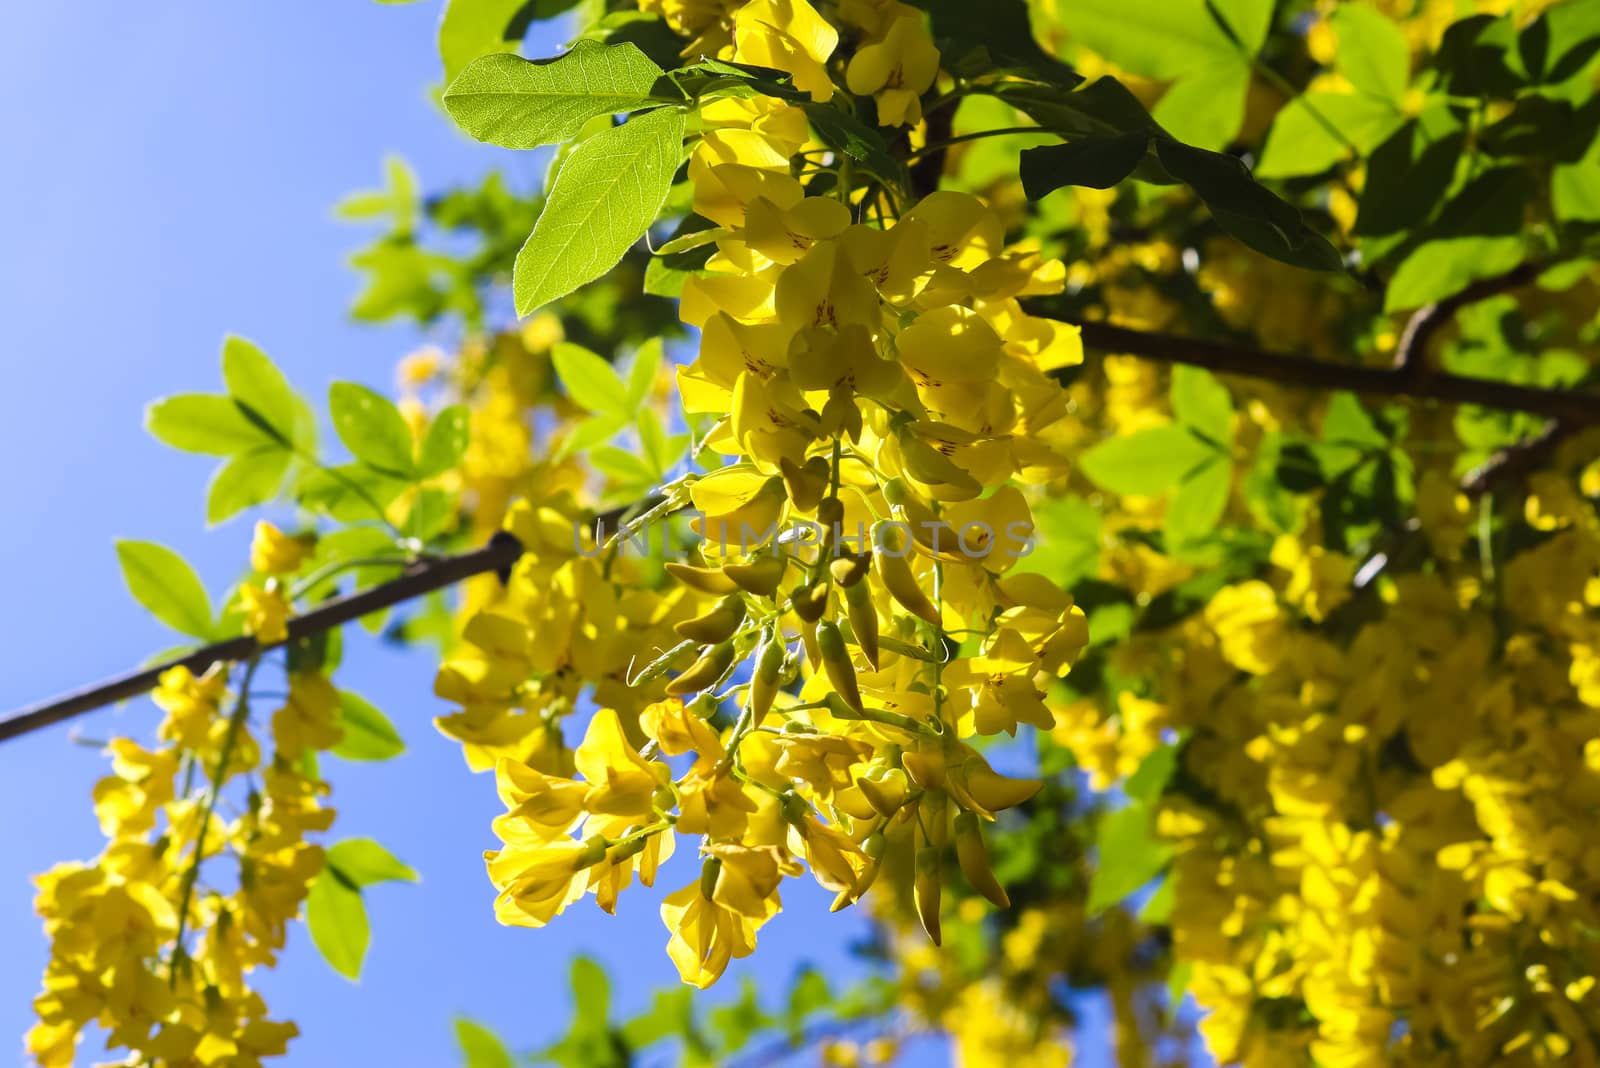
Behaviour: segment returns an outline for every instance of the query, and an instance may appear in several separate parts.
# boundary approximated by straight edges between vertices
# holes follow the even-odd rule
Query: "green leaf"
[[[1458,123],[1445,111],[1445,122],[1432,127],[1421,120],[1410,120],[1391,135],[1370,154],[1365,184],[1353,233],[1363,236],[1384,235],[1415,229],[1432,216],[1445,197],[1466,141]]]
[[[125,581],[133,597],[160,621],[181,633],[200,638],[210,638],[215,632],[215,623],[208,595],[197,574],[175,551],[156,543],[130,540],[118,540],[116,548]]]
[[[1426,242],[1411,252],[1394,273],[1386,292],[1384,310],[1389,312],[1413,309],[1457,293],[1475,281],[1509,271],[1524,259],[1523,238],[1515,236],[1445,238]]]
[[[359,889],[385,881],[399,881],[416,882],[420,879],[414,870],[397,859],[384,847],[372,838],[343,839],[329,847],[326,854],[326,863],[352,885]]]
[[[579,955],[571,962],[570,981],[575,1010],[572,1034],[603,1035],[609,1028],[610,983],[603,966],[591,958]]]
[[[1091,916],[1099,914],[1147,885],[1166,867],[1171,857],[1171,848],[1153,836],[1154,809],[1140,803],[1135,803],[1101,816],[1096,834],[1097,862],[1092,874],[1087,910]]]
[[[1167,743],[1157,748],[1144,758],[1140,765],[1124,784],[1124,792],[1133,800],[1153,805],[1160,797],[1177,769],[1179,746]]]
[[[1156,121],[1178,140],[1206,149],[1219,150],[1227,146],[1238,132],[1244,114],[1251,77],[1250,67],[1241,61],[1200,70],[1173,83],[1154,108],[1153,115]]]
[[[1357,396],[1349,392],[1338,392],[1331,397],[1323,415],[1321,436],[1324,442],[1352,446],[1361,450],[1380,450],[1388,447],[1389,441]]]
[[[1234,408],[1229,390],[1210,371],[1186,365],[1179,365],[1172,371],[1171,388],[1171,401],[1174,412],[1179,421],[1213,444],[1225,448],[1231,443],[1233,435],[1232,424]]]
[[[211,394],[180,394],[155,401],[146,408],[145,429],[163,443],[180,450],[210,455],[229,456],[273,443],[273,439],[249,420],[234,401],[226,396]]]
[[[685,119],[682,110],[667,108],[639,115],[624,124],[595,134],[579,144],[562,165],[535,228],[517,256],[513,284],[517,313],[524,316],[606,273],[650,226],[664,201],[681,158]]]
[[[275,498],[282,486],[293,456],[287,449],[275,445],[269,445],[233,455],[217,469],[208,485],[206,507],[207,523],[213,525],[225,521],[244,509],[267,503]]]
[[[293,495],[304,507],[321,512],[342,523],[385,518],[385,511],[406,487],[407,482],[361,464],[349,464],[330,469],[307,468],[294,486]]]
[[[1551,180],[1552,207],[1555,218],[1563,222],[1600,222],[1600,138],[1596,138],[1583,159],[1575,163],[1557,165],[1553,168]]]
[[[945,57],[944,68],[954,70],[954,62],[971,55],[986,67],[1013,65],[1022,67],[1049,82],[1069,89],[1083,80],[1067,66],[1043,50],[1034,37],[1029,17],[1037,11],[1036,5],[1018,0],[994,0],[981,4],[966,0],[914,0],[914,5],[930,12],[934,37]]]
[[[693,995],[697,992],[687,988],[679,987],[675,989],[657,989],[652,996],[651,1008],[622,1025],[619,1034],[630,1050],[637,1051],[668,1038],[682,1039],[690,1048],[696,1046],[699,1040],[695,1030]]]
[[[1037,200],[1064,186],[1081,186],[1099,189],[1109,188],[1126,179],[1138,165],[1148,149],[1150,135],[1144,131],[1118,135],[1081,138],[1065,144],[1041,146],[1024,150],[1020,157],[1020,175],[1026,195],[1031,200]]]
[[[650,91],[664,71],[632,44],[608,45],[580,39],[569,53],[548,60],[530,61],[511,54],[486,55],[472,61],[444,93],[444,107],[461,128],[478,140],[517,150],[569,140],[593,117],[633,111],[659,102]]]
[[[1243,56],[1226,31],[1199,0],[1078,0],[1059,6],[1057,20],[1078,43],[1126,71],[1156,79],[1177,80],[1197,70],[1229,63],[1247,63],[1250,56]],[[1247,36],[1243,43],[1252,56],[1265,37],[1261,3],[1236,4],[1218,0],[1221,9],[1235,9],[1226,22],[1231,28],[1237,20]]]
[[[312,881],[306,900],[306,920],[313,942],[327,963],[338,973],[353,981],[359,977],[370,934],[365,907],[360,891],[329,865]]]
[[[457,1017],[454,1022],[455,1036],[463,1057],[464,1068],[515,1068],[514,1058],[498,1036],[487,1028],[465,1017]]]
[[[456,404],[445,408],[434,417],[422,442],[417,474],[422,478],[436,477],[450,470],[458,464],[468,448],[470,437],[470,412],[464,405]]]
[[[1243,163],[1234,157],[1165,140],[1156,140],[1157,159],[1172,176],[1185,183],[1204,201],[1221,229],[1257,251],[1286,263],[1314,270],[1336,270],[1343,264],[1337,252],[1327,241],[1305,224],[1297,209],[1258,184]]]
[[[1364,4],[1342,4],[1333,11],[1331,21],[1338,43],[1337,62],[1339,70],[1358,91],[1399,104],[1404,98],[1409,80],[1409,47],[1398,25],[1375,8]]]
[[[648,397],[658,375],[663,359],[663,346],[660,338],[651,338],[643,343],[636,351],[629,369],[627,384],[627,412],[635,411]]]
[[[551,359],[557,374],[568,393],[575,402],[591,413],[615,416],[625,420],[632,413],[634,405],[630,400],[628,387],[604,358],[583,346],[569,342],[559,342],[551,349]]]
[[[1363,154],[1378,146],[1405,122],[1405,115],[1391,102],[1368,95],[1314,91],[1293,99],[1274,119],[1255,172],[1259,178],[1281,178],[1321,173],[1352,155],[1352,149]],[[1330,124],[1339,136],[1327,129]]]
[[[405,743],[390,720],[374,706],[359,695],[349,691],[340,691],[340,705],[336,723],[342,730],[342,738],[329,750],[332,754],[346,760],[361,761],[384,761],[404,753]]]
[[[381,472],[404,479],[415,475],[412,434],[403,417],[392,402],[369,388],[350,382],[334,382],[330,389],[329,401],[332,420],[340,439],[356,458]]]
[[[654,483],[655,477],[650,466],[644,459],[624,449],[613,446],[598,446],[590,450],[588,458],[591,464],[604,475],[624,486],[648,486]]]
[[[1169,552],[1177,551],[1211,534],[1226,508],[1230,495],[1232,476],[1232,464],[1227,458],[1218,456],[1187,476],[1180,484],[1170,500],[1166,513],[1164,531]]]
[[[1175,875],[1169,873],[1139,911],[1138,917],[1141,922],[1147,925],[1164,925],[1170,920],[1175,904]]]
[[[1214,450],[1180,425],[1170,424],[1139,431],[1135,434],[1112,438],[1093,447],[1081,456],[1080,465],[1084,473],[1100,487],[1114,493],[1144,496],[1157,494],[1175,485],[1196,466],[1215,455]]]
[[[553,458],[559,460],[603,442],[608,441],[629,424],[626,415],[601,415],[582,420],[561,442]]]
[[[295,394],[281,372],[258,346],[242,338],[231,335],[225,339],[222,357],[223,377],[229,393],[245,415],[286,446],[295,445],[298,419]]]
[[[1099,567],[1101,512],[1080,497],[1045,497],[1033,505],[1034,543],[1031,551],[1018,560],[1015,570],[1042,573],[1067,586],[1094,575]]]
[[[438,45],[444,69],[444,84],[452,82],[469,62],[485,53],[515,50],[506,46],[521,40],[530,22],[554,17],[577,5],[580,0],[449,0],[439,26]]]

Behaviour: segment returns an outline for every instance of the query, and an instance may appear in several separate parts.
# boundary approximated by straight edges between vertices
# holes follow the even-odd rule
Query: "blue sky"
[[[536,164],[464,141],[432,108],[425,89],[438,70],[432,42],[436,3],[118,5],[105,0],[84,4],[21,4],[8,11],[9,60],[0,67],[0,120],[11,146],[0,174],[0,312],[11,401],[0,424],[7,520],[0,524],[0,707],[11,708],[126,669],[174,640],[124,593],[111,544],[114,536],[159,540],[185,553],[216,592],[233,577],[248,550],[247,520],[205,531],[202,497],[210,463],[161,448],[140,429],[142,405],[162,393],[217,388],[219,341],[231,330],[259,342],[303,389],[320,398],[335,377],[387,388],[394,360],[418,340],[408,332],[354,326],[345,313],[358,281],[342,261],[363,235],[332,220],[329,208],[344,192],[376,184],[384,152],[406,155],[429,188],[476,176],[495,162],[526,187],[540,177]],[[270,1003],[303,1028],[290,1063],[452,1064],[451,1016],[468,1011],[525,1049],[549,1039],[567,1019],[566,965],[580,949],[609,964],[623,1009],[643,1008],[653,987],[676,982],[653,897],[631,891],[613,920],[586,903],[542,932],[496,926],[480,857],[498,806],[489,779],[468,774],[456,746],[433,732],[430,654],[393,652],[361,636],[352,640],[340,681],[385,709],[411,743],[406,756],[382,765],[329,764],[340,814],[336,836],[375,836],[423,873],[421,886],[382,886],[371,892],[372,946],[359,987],[334,976],[297,929],[280,972],[262,982]],[[88,791],[105,769],[102,756],[59,727],[7,744],[0,758],[0,1033],[20,1041],[46,949],[31,907],[30,874],[100,848]],[[826,915],[824,894],[797,880],[784,890],[789,908],[763,931],[758,957],[735,967],[719,989],[732,998],[741,972],[785,978],[805,960],[840,974],[861,921]],[[78,721],[87,738],[149,729],[155,709],[141,701]],[[663,874],[668,889],[696,877],[687,856]]]

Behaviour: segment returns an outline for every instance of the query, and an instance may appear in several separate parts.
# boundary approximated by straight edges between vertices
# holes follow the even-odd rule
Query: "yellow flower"
[[[878,106],[878,120],[881,125],[916,125],[922,118],[920,95],[932,86],[938,72],[940,55],[924,27],[920,11],[893,18],[882,39],[860,48],[847,67],[847,83],[851,92],[858,95],[875,95]]]
[[[331,748],[343,737],[343,729],[336,724],[341,702],[339,694],[326,675],[319,671],[292,673],[287,702],[273,714],[272,729],[277,752],[287,760],[297,760],[305,749],[321,750]]]
[[[242,583],[239,589],[240,602],[245,616],[245,632],[254,636],[261,645],[268,646],[286,641],[288,636],[287,625],[290,612],[289,606],[277,586],[271,583],[265,586],[260,586],[253,583]]]
[[[752,0],[734,13],[735,60],[774,68],[791,73],[797,88],[810,94],[815,102],[825,102],[832,98],[833,84],[824,65],[838,44],[838,32],[805,0]]]
[[[251,568],[262,575],[285,575],[298,570],[315,549],[315,535],[290,536],[268,521],[262,520],[255,525],[250,551]]]

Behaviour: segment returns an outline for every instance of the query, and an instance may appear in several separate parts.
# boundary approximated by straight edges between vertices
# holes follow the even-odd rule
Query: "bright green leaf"
[[[326,854],[326,863],[358,889],[386,881],[401,881],[416,882],[420,879],[414,870],[397,859],[384,847],[375,840],[364,838],[342,840],[329,847]]]
[[[180,394],[155,401],[146,408],[145,428],[160,441],[179,450],[211,455],[228,456],[272,444],[274,440],[249,420],[230,397],[211,394]]]
[[[643,343],[634,354],[627,381],[627,411],[634,411],[647,399],[659,373],[663,358],[663,346],[660,338],[651,338]]]
[[[604,1034],[609,1026],[610,983],[603,966],[591,958],[579,954],[571,963],[570,980],[575,1010],[573,1032],[593,1035]]]
[[[242,338],[230,335],[225,339],[222,357],[222,367],[225,384],[232,398],[245,412],[246,417],[262,425],[285,445],[298,445],[296,435],[298,419],[295,393],[281,372],[259,347]]]
[[[208,595],[198,576],[186,561],[174,551],[157,543],[119,539],[116,548],[125,581],[133,597],[159,620],[180,633],[200,638],[210,638],[215,632],[215,625]]]
[[[366,912],[361,893],[331,867],[327,867],[312,881],[306,900],[306,920],[313,942],[325,960],[335,971],[351,980],[358,980],[370,935]]]
[[[330,389],[329,401],[332,420],[341,440],[355,457],[379,471],[401,478],[409,478],[414,472],[412,434],[402,415],[390,400],[368,388],[352,382],[334,382]]]
[[[649,464],[642,458],[627,450],[612,446],[599,446],[590,450],[588,458],[594,467],[609,478],[624,486],[654,484],[655,477]]]
[[[497,1035],[485,1027],[465,1017],[457,1017],[454,1023],[455,1036],[463,1058],[463,1068],[514,1068],[515,1061],[508,1049]]]
[[[612,366],[601,356],[575,343],[559,342],[551,350],[552,363],[564,387],[575,402],[591,413],[616,416],[626,419],[633,409],[628,389]]]
[[[1164,93],[1152,112],[1154,119],[1174,137],[1181,141],[1206,149],[1221,150],[1233,140],[1243,119],[1251,77],[1250,66],[1240,60],[1206,68],[1177,81]]]
[[[549,19],[575,6],[580,0],[449,0],[440,23],[438,41],[446,85],[450,84],[473,59],[491,52],[514,51],[513,43],[523,38],[530,14],[533,19]]]
[[[1280,178],[1321,173],[1357,152],[1365,154],[1378,146],[1405,122],[1405,115],[1391,102],[1368,95],[1314,91],[1295,98],[1275,117],[1255,172],[1259,178]]]
[[[1397,23],[1371,6],[1360,3],[1340,4],[1333,12],[1331,21],[1338,41],[1337,64],[1340,71],[1358,91],[1399,104],[1404,99],[1409,79],[1409,47]]]
[[[207,522],[213,525],[223,522],[244,509],[267,503],[275,498],[282,486],[293,456],[287,449],[274,445],[269,445],[233,455],[216,470],[207,488],[206,514]]]
[[[335,723],[343,732],[340,740],[329,751],[342,759],[358,761],[380,761],[390,759],[405,751],[405,743],[392,723],[380,710],[358,695],[349,691],[340,691],[340,707]]]
[[[468,448],[470,436],[470,412],[464,405],[456,404],[445,408],[434,417],[422,442],[417,472],[421,478],[438,477],[458,464]]]
[[[1524,240],[1517,236],[1445,238],[1426,242],[1418,247],[1400,264],[1390,281],[1385,298],[1385,312],[1401,311],[1419,307],[1457,293],[1475,281],[1509,271],[1524,259]]]
[[[1211,535],[1226,508],[1231,491],[1232,465],[1226,457],[1216,457],[1186,477],[1179,485],[1168,504],[1164,530],[1170,552]]]
[[[685,114],[676,108],[665,108],[636,116],[623,125],[597,133],[580,143],[561,166],[536,226],[517,256],[513,284],[517,314],[526,315],[606,273],[649,228],[665,199],[682,155]]]
[[[1080,465],[1084,473],[1099,486],[1114,493],[1145,496],[1157,494],[1175,485],[1192,469],[1215,454],[1214,450],[1181,426],[1171,424],[1142,430],[1134,434],[1110,439],[1095,446],[1081,456]]]
[[[1176,417],[1184,424],[1212,443],[1225,447],[1231,443],[1234,408],[1229,390],[1210,371],[1187,365],[1179,365],[1172,371],[1171,390],[1171,401]]]
[[[609,45],[581,39],[570,52],[550,60],[530,61],[511,54],[486,55],[474,60],[449,87],[443,98],[446,109],[460,127],[476,139],[516,150],[569,140],[593,117],[633,111],[661,101],[652,99],[651,89],[664,72],[632,43]]]

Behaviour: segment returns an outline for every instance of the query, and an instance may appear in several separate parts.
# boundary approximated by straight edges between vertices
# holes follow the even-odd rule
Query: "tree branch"
[[[1081,324],[1083,344],[1103,351],[1201,367],[1217,372],[1259,378],[1299,388],[1343,390],[1378,396],[1406,396],[1452,403],[1468,403],[1497,410],[1539,414],[1578,426],[1600,423],[1600,395],[1525,386],[1451,374],[1431,374],[1415,379],[1410,369],[1375,368],[1329,363],[1305,357],[1277,354],[1226,343],[1130,329],[1099,322]]]
[[[514,535],[499,531],[485,547],[458,555],[417,563],[396,579],[325,603],[288,621],[288,642],[313,636],[367,615],[457,583],[472,576],[492,572],[506,576],[524,550]],[[199,675],[216,663],[241,661],[264,650],[252,636],[245,635],[213,644],[145,669],[126,674],[62,697],[14,712],[0,721],[0,741],[8,740],[153,689],[164,672],[180,665]]]
[[[1345,390],[1377,396],[1403,396],[1548,416],[1553,422],[1541,435],[1503,451],[1470,476],[1464,485],[1468,492],[1479,492],[1502,479],[1531,470],[1549,454],[1566,434],[1600,423],[1600,395],[1536,388],[1449,374],[1419,373],[1431,338],[1462,306],[1528,282],[1544,268],[1531,262],[1497,278],[1485,280],[1414,314],[1400,342],[1395,364],[1387,369],[1342,365],[1225,343],[1130,329],[1101,322],[1081,323],[1084,345],[1105,351],[1283,383],[1298,388]],[[524,549],[514,536],[501,531],[485,547],[461,555],[416,563],[399,578],[326,603],[288,622],[289,641],[305,638],[482,573],[497,572],[504,581]],[[243,635],[0,718],[1,742],[153,689],[163,672],[181,665],[198,674],[219,662],[240,661],[262,650],[253,637]],[[661,502],[656,496],[595,515],[601,530]],[[1040,306],[1029,306],[1029,314],[1058,319]]]

